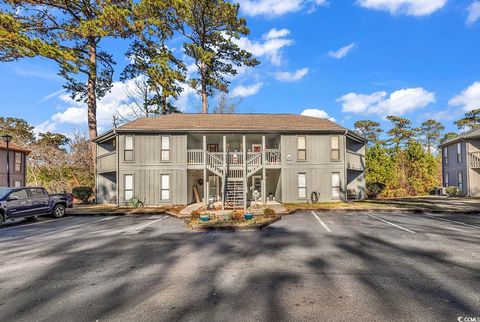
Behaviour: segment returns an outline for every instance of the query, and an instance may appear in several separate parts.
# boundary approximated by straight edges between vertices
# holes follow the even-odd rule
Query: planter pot
[[[245,215],[244,213],[244,217],[246,220],[250,220],[253,219],[253,214],[251,213],[246,213]]]
[[[210,221],[208,220],[210,219],[209,216],[203,215],[201,217],[200,215],[200,220],[204,222]]]

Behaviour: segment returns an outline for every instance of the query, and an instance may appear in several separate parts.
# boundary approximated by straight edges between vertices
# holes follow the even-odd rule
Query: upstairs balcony
[[[249,177],[263,168],[263,167],[271,169],[280,168],[281,166],[281,155],[279,149],[267,149],[263,152],[247,152],[245,158],[243,152],[211,152],[201,149],[187,149],[187,168],[200,170],[205,168],[222,177],[228,170],[228,176],[231,178],[236,178]],[[244,173],[246,170],[246,176]]]
[[[469,162],[470,168],[475,169],[480,169],[480,152],[472,152],[470,153],[469,154]]]

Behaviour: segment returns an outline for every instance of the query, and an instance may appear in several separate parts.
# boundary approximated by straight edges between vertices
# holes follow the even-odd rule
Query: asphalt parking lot
[[[303,212],[288,216],[261,232],[197,233],[188,231],[182,222],[166,216],[122,217],[68,217],[57,220],[42,218],[35,222],[21,222],[0,227],[1,254],[0,259],[0,321],[289,321],[457,321],[459,317],[480,317],[480,215],[452,214],[354,213],[343,214]]]

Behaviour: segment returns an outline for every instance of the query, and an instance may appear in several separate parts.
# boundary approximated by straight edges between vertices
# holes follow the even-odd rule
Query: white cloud
[[[480,1],[474,1],[468,8],[468,15],[466,23],[469,25],[470,25],[476,22],[480,17]]]
[[[422,16],[429,15],[440,9],[444,7],[448,0],[358,0],[357,2],[361,7],[372,9],[386,11],[390,12],[392,14],[401,14],[413,16]]]
[[[336,100],[342,103],[342,112],[349,113],[387,115],[392,114],[397,115],[401,115],[426,106],[431,103],[435,102],[435,94],[422,88],[409,88],[395,91],[389,95],[385,92],[375,92],[369,95],[353,93],[349,93]]]
[[[335,51],[330,51],[328,54],[329,56],[333,58],[340,59],[346,57],[351,50],[356,46],[354,43],[352,43],[339,49]]]
[[[260,57],[266,57],[272,63],[275,65],[280,65],[282,62],[282,48],[293,45],[294,41],[291,39],[286,38],[290,33],[290,31],[286,29],[281,29],[279,30],[274,28],[267,33],[262,36],[263,41],[252,41],[246,37],[242,37],[239,39],[232,39],[239,47],[250,52],[255,56]]]
[[[255,83],[255,84],[248,86],[246,86],[240,85],[234,88],[231,93],[231,97],[244,97],[251,96],[255,94],[260,90],[263,85],[263,83]]]
[[[279,72],[275,74],[276,79],[281,81],[288,82],[295,82],[300,80],[309,73],[309,68],[303,68],[293,72]]]
[[[55,128],[55,123],[54,123],[50,120],[48,120],[44,122],[35,126],[34,127],[33,131],[36,136],[41,133],[52,132]]]
[[[323,110],[311,108],[309,109],[305,109],[300,115],[314,117],[319,118],[323,118],[328,119],[333,122],[336,122],[336,120],[332,117],[329,116],[328,113]]]
[[[449,101],[449,105],[454,106],[461,106],[464,111],[469,111],[475,109],[480,108],[480,82],[475,82],[466,89],[456,96]]]
[[[306,7],[309,7],[309,12],[313,11],[319,6],[325,6],[329,3],[325,0],[237,0],[243,13],[250,16],[264,16],[271,17],[280,16],[285,14],[299,11]]]

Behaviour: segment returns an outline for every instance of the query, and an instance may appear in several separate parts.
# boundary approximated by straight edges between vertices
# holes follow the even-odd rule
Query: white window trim
[[[135,186],[135,178],[134,174],[124,174],[124,191],[123,195],[124,199],[125,202],[129,202],[133,197],[134,199],[134,194],[135,194],[134,190]],[[127,176],[131,176],[132,178],[132,185],[131,189],[127,189],[126,184],[127,180],[126,179]],[[131,191],[132,193],[131,198],[129,199],[127,199],[127,192],[128,192]]]
[[[172,197],[171,194],[171,175],[168,173],[162,173],[160,176],[160,183],[161,187],[160,192],[160,198],[162,202],[169,201],[170,201]],[[163,185],[163,177],[166,176],[168,177],[168,189],[165,189]],[[163,193],[164,191],[168,191],[168,198],[164,199],[163,197]]]
[[[297,135],[296,139],[297,141],[297,161],[303,162],[307,161],[308,158],[307,153],[307,148],[306,150],[307,144],[307,136],[305,135]],[[304,139],[304,148],[302,149],[300,149],[299,145],[299,141],[300,137],[303,137]],[[299,156],[299,152],[301,151],[305,151],[305,157],[304,159],[300,159]]]
[[[23,164],[23,157],[22,153],[18,152],[15,152],[14,155],[14,172],[18,173],[22,172]],[[21,156],[20,157],[20,161],[21,162],[17,163],[17,155]],[[19,170],[17,170],[17,164],[19,164]]]
[[[135,158],[135,142],[134,135],[125,135],[124,138],[123,157],[124,162],[134,162]],[[127,149],[126,145],[127,141],[127,137],[131,137],[132,139],[132,149]],[[125,156],[127,151],[132,151],[132,158],[131,160],[127,160]]]
[[[297,175],[297,191],[298,199],[299,199],[303,200],[308,199],[307,184],[307,177],[306,172],[298,172]],[[304,177],[305,184],[304,186],[300,186],[300,176],[303,175]],[[303,198],[300,193],[300,189],[304,189],[305,191],[305,195]]]
[[[171,162],[171,136],[169,135],[161,135],[160,138],[160,161],[163,162]],[[164,149],[163,146],[163,139],[164,137],[168,138],[168,149]],[[168,151],[168,160],[167,160],[163,158],[163,153],[164,151]]]
[[[331,195],[332,199],[337,200],[341,199],[341,176],[340,172],[332,172],[330,177],[331,191]],[[333,177],[334,175],[338,175],[338,186],[334,186],[333,183]],[[334,192],[333,194],[334,189],[338,189],[338,196],[334,196]]]
[[[464,186],[463,175],[463,171],[459,171],[458,173],[457,171],[457,185],[460,191],[461,192],[463,193]]]
[[[340,140],[340,135],[331,135],[330,138],[330,158],[332,162],[337,162],[341,161],[341,157],[340,148],[341,145]],[[337,138],[338,145],[338,149],[334,149],[333,148],[333,139],[334,137]],[[338,159],[334,159],[333,156],[333,151],[337,151],[338,150]]]
[[[445,146],[443,150],[444,156],[444,164],[447,165],[448,165],[448,146],[446,148]]]
[[[448,187],[449,185],[449,173],[445,173],[444,181],[445,185],[445,187]]]
[[[460,141],[458,144],[457,142],[457,150],[456,155],[457,159],[457,163],[462,163],[462,145]]]

